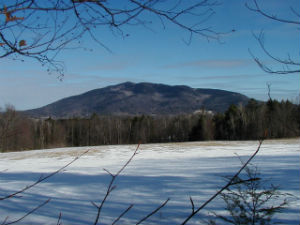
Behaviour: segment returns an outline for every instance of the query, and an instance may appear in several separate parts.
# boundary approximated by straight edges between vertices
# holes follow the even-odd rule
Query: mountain
[[[84,117],[89,116],[95,113],[102,115],[139,115],[143,114],[148,115],[171,115],[188,113],[192,113],[198,110],[203,109],[220,112],[224,111],[232,104],[246,104],[249,99],[245,96],[238,93],[215,89],[198,89],[185,86],[171,86],[162,84],[144,83],[136,83],[127,82],[121,84],[93,90],[87,92],[79,95],[66,98],[40,108],[25,111],[26,114],[35,117],[46,117],[50,116],[56,118],[63,118],[77,116]]]

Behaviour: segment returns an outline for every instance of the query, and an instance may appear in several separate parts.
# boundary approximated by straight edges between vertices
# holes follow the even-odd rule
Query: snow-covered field
[[[196,207],[201,205],[225,183],[222,177],[234,174],[241,165],[240,159],[245,160],[256,150],[258,145],[258,141],[245,141],[241,142],[203,142],[141,145],[138,154],[123,172],[116,180],[116,188],[111,194],[105,203],[99,224],[109,224],[131,204],[133,204],[132,209],[120,220],[118,224],[134,224],[170,197],[168,204],[143,224],[180,224],[191,211],[190,195],[193,199]],[[57,224],[59,214],[62,213],[61,224],[93,224],[96,216],[96,209],[91,202],[100,203],[104,196],[106,189],[111,177],[103,168],[113,173],[117,172],[131,156],[135,149],[136,145],[126,145],[124,146],[111,146],[67,148],[9,153],[0,153],[0,198],[33,183],[43,175],[47,175],[63,166],[88,149],[91,150],[61,172],[16,197],[0,201],[0,225],[6,218],[8,222],[19,218],[44,201],[51,198],[50,202],[17,224]],[[267,178],[267,182],[278,185],[280,191],[292,194],[296,196],[290,204],[288,209],[276,217],[284,224],[300,224],[299,161],[300,139],[290,139],[288,140],[279,140],[265,141],[252,163],[258,167],[263,177]],[[223,200],[217,198],[196,216],[189,224],[202,224],[210,211],[222,210],[224,206]]]

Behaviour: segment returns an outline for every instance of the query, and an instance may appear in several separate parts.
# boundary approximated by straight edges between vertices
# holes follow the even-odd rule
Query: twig
[[[244,183],[258,181],[262,179],[260,178],[250,178],[252,179],[243,180],[239,180],[235,182],[232,182],[230,186]]]
[[[92,202],[92,203],[97,209],[97,214],[94,223],[94,225],[97,225],[100,218],[101,213],[103,206],[106,201],[106,200],[110,194],[116,187],[117,186],[113,186],[114,183],[116,178],[117,178],[128,165],[132,160],[137,153],[137,152],[139,148],[140,144],[138,144],[138,145],[131,157],[128,160],[116,174],[112,174],[112,173],[105,169],[104,170],[111,176],[111,180],[107,188],[106,193],[104,197],[99,206],[96,203]]]
[[[282,18],[280,18],[275,15],[271,15],[267,13],[261,9],[257,2],[257,0],[253,0],[254,6],[255,7],[249,6],[246,2],[245,5],[249,10],[260,14],[269,19],[284,23],[291,24],[300,25],[300,24],[299,20],[293,20]],[[292,7],[291,10],[297,17],[300,17],[298,13],[294,13],[296,12]]]
[[[116,218],[112,224],[113,225],[117,223],[133,206],[133,204],[132,204],[117,218]]]
[[[60,211],[59,217],[57,223],[57,225],[62,225],[61,221],[62,213]]]
[[[263,140],[260,140],[259,143],[259,147],[258,145],[257,149],[252,155],[243,165],[239,170],[225,185],[203,204],[196,210],[191,213],[181,224],[183,225],[185,224],[201,210],[213,200],[219,195],[226,189],[230,186],[234,184],[234,182],[241,172],[250,162],[256,155],[258,153],[263,142]]]
[[[249,50],[248,50],[254,60],[261,69],[266,72],[272,74],[281,74],[283,75],[288,74],[299,73],[300,71],[299,67],[300,65],[299,60],[298,62],[296,58],[292,59],[289,55],[285,58],[280,58],[276,56],[273,55],[270,51],[266,49],[264,42],[264,36],[262,30],[259,35],[253,35],[258,42],[261,48],[265,54],[280,65],[282,65],[282,69],[274,69],[268,66],[257,57],[253,55],[251,51]],[[286,24],[294,25],[297,30],[299,30],[299,26],[300,24],[299,20],[300,16],[292,6],[291,8],[291,12],[298,18],[294,19],[289,19],[281,18],[275,15],[270,14],[265,11],[261,9],[257,1],[258,0],[252,0],[253,4],[252,6],[246,3],[245,4],[245,5],[249,10],[259,14],[272,21],[276,21],[279,22]]]
[[[140,221],[136,223],[136,225],[140,224],[156,213],[167,204],[167,203],[170,199],[169,197],[165,202],[158,207],[146,216],[140,220]]]
[[[89,152],[89,150],[86,151],[80,155],[76,157],[70,162],[59,169],[55,171],[44,177],[42,176],[35,182],[27,186],[20,190],[6,196],[0,198],[0,201],[3,200],[14,197],[15,196],[26,191],[31,188],[46,180],[60,172],[70,165],[76,161],[85,154]]]
[[[192,212],[195,212],[195,207],[192,197],[190,197],[190,201],[192,206]]]
[[[28,212],[23,216],[18,219],[11,222],[3,223],[3,225],[9,225],[17,223],[24,219],[26,217],[33,213],[40,208],[47,204],[51,199],[49,199],[47,200],[30,211]]]
[[[195,34],[209,40],[211,39],[218,40],[221,35],[228,34],[218,32],[209,27],[204,25],[208,19],[215,14],[213,8],[219,5],[216,1],[202,0],[191,3],[181,4],[181,0],[177,1],[169,0],[170,5],[169,9],[165,9],[166,4],[159,4],[159,0],[150,0],[140,1],[132,0],[122,1],[122,4],[110,4],[110,1],[98,0],[73,0],[47,1],[47,4],[43,4],[43,0],[24,0],[20,1],[6,1],[4,5],[0,5],[0,14],[4,14],[6,20],[0,24],[0,59],[11,56],[15,59],[22,59],[26,57],[33,58],[42,64],[42,66],[47,65],[51,71],[58,72],[59,77],[64,76],[64,66],[55,60],[56,56],[64,49],[72,49],[81,48],[80,42],[87,33],[92,40],[110,52],[110,48],[101,41],[101,36],[94,35],[96,30],[104,27],[109,28],[112,32],[117,31],[124,38],[124,32],[122,26],[129,25],[138,25],[146,28],[147,23],[152,23],[151,17],[149,22],[144,18],[143,13],[150,13],[154,17],[158,17],[164,27],[167,22],[190,33],[190,37]],[[184,19],[187,15],[191,19],[187,21]],[[191,25],[191,21],[197,21]],[[32,38],[25,39],[27,36]]]
[[[7,215],[5,219],[1,224],[2,225],[4,225],[5,224],[9,217]]]

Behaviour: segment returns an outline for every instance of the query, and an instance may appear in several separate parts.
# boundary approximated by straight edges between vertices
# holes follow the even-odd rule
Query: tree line
[[[0,152],[9,151],[63,147],[88,146],[116,144],[154,143],[171,142],[199,141],[208,140],[255,140],[263,137],[268,138],[283,138],[300,136],[300,106],[293,104],[289,101],[284,101],[270,100],[266,102],[261,102],[251,99],[246,106],[231,105],[224,113],[218,113],[214,114],[204,110],[197,114],[166,116],[150,116],[146,115],[132,116],[106,116],[94,114],[88,118],[51,119],[53,118],[41,119],[36,119],[30,118],[17,111],[11,106],[7,106],[4,112],[0,113]]]

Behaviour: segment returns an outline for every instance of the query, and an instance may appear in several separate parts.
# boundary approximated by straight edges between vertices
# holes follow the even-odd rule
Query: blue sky
[[[187,40],[190,34],[172,25],[167,25],[165,30],[160,24],[154,22],[150,30],[139,27],[123,27],[129,36],[125,38],[115,35],[105,29],[101,29],[97,34],[103,44],[110,48],[111,53],[87,38],[83,39],[82,45],[87,49],[68,50],[61,52],[57,59],[65,61],[65,75],[62,81],[56,78],[55,74],[48,74],[38,62],[26,59],[25,62],[14,61],[9,58],[0,59],[0,107],[10,103],[20,110],[40,107],[65,97],[80,94],[90,90],[120,83],[125,81],[162,83],[173,85],[186,85],[196,88],[213,88],[239,92],[253,98],[267,100],[267,83],[271,85],[271,97],[278,99],[288,99],[295,101],[299,96],[300,74],[280,75],[274,75],[265,73],[256,65],[248,51],[249,49],[270,66],[278,68],[271,60],[267,58],[260,48],[252,33],[258,34],[263,28],[265,34],[266,44],[273,54],[284,58],[289,54],[299,60],[299,27],[293,26],[272,21],[265,18],[246,9],[244,5],[247,1],[237,0],[223,0],[223,4],[215,8],[216,13],[206,24],[210,26],[217,31],[225,32],[235,29],[234,33],[226,34],[221,38],[221,42],[209,41],[200,37],[193,37],[191,44],[187,45],[183,40]],[[270,0],[266,1],[259,1],[264,9],[271,13],[279,16],[291,18],[291,12],[288,6],[294,6],[296,10],[300,11],[299,0]]]

